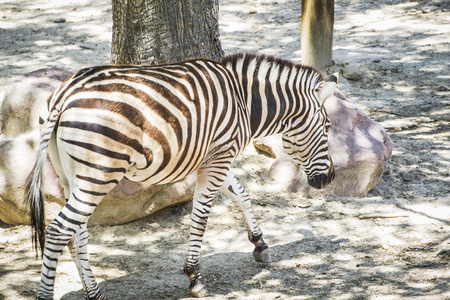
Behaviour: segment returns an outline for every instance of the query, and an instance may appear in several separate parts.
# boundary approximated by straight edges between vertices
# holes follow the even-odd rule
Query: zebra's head
[[[331,124],[324,106],[324,101],[329,97],[333,95],[338,81],[338,73],[331,76],[325,83],[322,79],[312,80],[307,85],[302,87],[303,105],[310,106],[301,111],[305,113],[293,122],[291,130],[283,134],[283,145],[286,151],[305,172],[308,178],[308,184],[314,188],[321,189],[327,186],[335,177],[334,167],[328,148],[328,132]]]

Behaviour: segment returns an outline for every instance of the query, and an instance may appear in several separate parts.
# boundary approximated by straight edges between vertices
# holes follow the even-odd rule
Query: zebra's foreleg
[[[202,239],[206,229],[208,218],[212,204],[213,199],[226,177],[229,169],[229,163],[224,167],[220,168],[208,167],[203,167],[197,170],[197,186],[194,194],[189,241],[189,245],[184,271],[190,280],[190,284],[189,289],[190,293],[197,297],[205,297],[208,295],[205,283],[200,272],[200,266],[199,262]]]
[[[248,194],[244,188],[237,180],[232,172],[229,173],[221,189],[240,209],[245,219],[247,227],[249,240],[255,245],[255,248],[253,254],[254,257],[257,262],[271,262],[270,252],[268,245],[264,241],[262,232],[258,225],[251,208],[251,200]]]
[[[206,228],[209,213],[214,195],[206,197],[195,192],[193,203],[193,209],[191,219],[191,223],[189,239],[189,247],[184,269],[184,271],[190,280],[190,284],[189,289],[190,293],[197,297],[207,297],[207,289],[201,274],[199,262],[202,239]]]
[[[89,264],[88,257],[87,249],[88,239],[87,225],[88,224],[84,223],[73,238],[68,245],[71,255],[77,267],[83,286],[85,294],[85,298],[89,300],[94,299],[100,300],[101,299],[107,299],[103,294],[100,289],[95,279],[92,271]]]

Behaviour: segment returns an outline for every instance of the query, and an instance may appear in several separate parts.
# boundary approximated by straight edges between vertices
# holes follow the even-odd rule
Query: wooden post
[[[334,0],[302,0],[301,42],[301,54],[302,64],[312,66],[320,70],[322,70],[332,64],[332,49],[333,37],[334,15]]]

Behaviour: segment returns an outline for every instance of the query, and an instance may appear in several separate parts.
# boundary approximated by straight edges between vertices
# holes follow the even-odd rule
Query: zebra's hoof
[[[208,295],[208,294],[206,286],[203,282],[202,280],[196,280],[195,285],[190,287],[189,290],[190,293],[194,296],[200,298],[209,296]]]
[[[85,294],[85,299],[88,300],[110,300],[109,298],[104,295],[102,291],[101,291],[94,297],[89,297],[89,296]]]
[[[267,245],[268,244],[263,244],[266,246],[263,250],[261,247],[256,247],[253,253],[254,258],[256,262],[261,262],[268,263],[272,261],[271,258],[270,251]]]

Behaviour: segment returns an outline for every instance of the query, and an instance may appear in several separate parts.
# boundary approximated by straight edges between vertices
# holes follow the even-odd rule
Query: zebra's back
[[[172,182],[181,179],[195,170],[210,155],[218,155],[225,150],[235,157],[249,141],[248,117],[244,107],[236,102],[242,101],[237,95],[235,83],[227,70],[219,64],[204,59],[180,64],[153,67],[149,66],[103,66],[82,70],[69,79],[54,96],[51,101],[52,106],[60,106],[61,113],[56,134],[59,155],[67,155],[72,163],[83,164],[92,168],[94,173],[105,172],[94,167],[100,165],[113,171],[123,172],[124,167],[127,179],[151,184]]]

